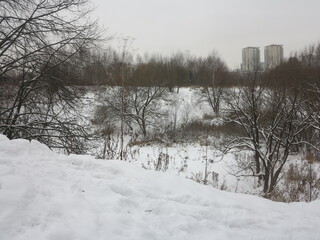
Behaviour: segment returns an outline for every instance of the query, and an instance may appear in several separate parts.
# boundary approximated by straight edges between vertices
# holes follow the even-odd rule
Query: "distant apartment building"
[[[273,44],[273,45],[266,46],[264,50],[265,68],[265,70],[271,69],[280,65],[283,60],[284,53],[283,52],[283,46],[281,45],[277,45]]]
[[[260,56],[260,49],[257,47],[247,47],[242,49],[242,59],[241,70],[245,72],[250,72],[257,71],[261,69]]]

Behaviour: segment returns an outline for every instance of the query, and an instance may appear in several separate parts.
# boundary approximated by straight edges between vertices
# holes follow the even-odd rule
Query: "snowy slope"
[[[220,239],[320,239],[320,202],[286,204],[273,202],[253,196],[225,192],[201,185],[181,177],[145,170],[126,162],[96,160],[88,156],[64,156],[52,152],[38,142],[29,143],[25,140],[10,141],[0,134],[0,239],[7,240],[15,239],[50,240],[93,240],[108,239],[112,240],[125,239],[165,240],[172,239]]]

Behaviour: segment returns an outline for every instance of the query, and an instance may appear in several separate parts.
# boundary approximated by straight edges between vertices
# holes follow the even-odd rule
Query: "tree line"
[[[234,86],[236,81],[226,64],[215,52],[210,53],[207,57],[197,57],[193,56],[189,53],[178,52],[168,57],[160,55],[150,55],[147,53],[143,56],[139,55],[135,56],[133,51],[126,50],[126,57],[123,59],[123,49],[114,50],[113,48],[103,49],[98,47],[87,48],[83,46],[80,50],[76,60],[73,59],[62,66],[60,66],[59,71],[64,73],[63,81],[65,85],[92,86],[122,86],[122,74],[126,75],[125,85],[130,86],[144,86],[155,85],[167,87],[171,90],[175,87],[198,86],[205,86],[210,84],[210,75],[212,75],[213,67],[220,75],[220,79],[215,83],[225,86]]]

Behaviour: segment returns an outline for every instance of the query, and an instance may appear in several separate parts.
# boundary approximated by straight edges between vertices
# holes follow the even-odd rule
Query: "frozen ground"
[[[30,143],[25,140],[10,141],[0,134],[0,239],[11,240],[19,239],[46,240],[89,240],[110,239],[114,240],[127,239],[165,240],[170,239],[220,239],[284,239],[296,240],[300,239],[315,240],[320,238],[320,201],[288,204],[275,202],[249,195],[231,193],[214,189],[184,178],[160,172],[148,171],[127,162],[94,160],[91,156],[60,155],[52,152],[37,142]]]

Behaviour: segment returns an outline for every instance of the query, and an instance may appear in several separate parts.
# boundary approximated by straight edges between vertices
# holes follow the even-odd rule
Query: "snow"
[[[35,141],[17,140],[10,141],[0,134],[0,239],[66,240],[105,239],[119,240],[124,239],[158,240],[176,239],[223,239],[320,239],[320,200],[309,203],[278,203],[254,196],[221,191],[184,178],[166,173],[145,170],[128,162],[97,160],[89,156],[70,155],[70,156],[54,153],[45,146]]]
[[[181,176],[198,181],[203,180],[204,176],[206,152],[205,146],[201,146],[200,142],[189,142],[178,144],[172,144],[168,147],[156,142],[143,145],[127,145],[131,137],[127,136],[125,144],[127,153],[126,159],[131,162],[146,169],[153,170],[160,154],[168,154],[169,158],[168,173]],[[203,120],[205,114],[212,114],[212,110],[208,104],[203,101],[199,101],[200,88],[194,88],[184,87],[179,89],[178,94],[176,89],[172,92],[168,92],[166,96],[166,101],[159,103],[161,107],[161,112],[166,113],[159,121],[159,130],[160,132],[176,121],[177,127],[195,120],[207,121],[209,123],[217,125],[221,124],[221,118],[217,116],[211,120]],[[234,156],[230,154],[226,155],[221,159],[221,152],[209,146],[207,155],[209,160],[208,167],[208,184],[219,188],[223,188],[233,192],[252,193],[258,193],[260,189],[256,189],[256,185],[253,178],[240,179],[229,173],[231,165],[235,165]],[[113,88],[108,87],[104,89],[89,89],[85,96],[85,100],[88,104],[80,111],[89,118],[94,116],[94,106],[105,104],[104,99]],[[96,148],[91,152],[102,157],[103,143],[101,140],[100,143],[96,143]],[[214,182],[212,177],[213,172],[219,175]],[[219,141],[219,136],[210,136],[217,142]],[[119,141],[118,136],[114,135],[114,142]],[[226,107],[222,105],[222,110]],[[150,132],[152,135],[152,128]]]
[[[230,167],[236,164],[233,154],[229,154],[221,155],[221,152],[213,148],[204,146],[198,143],[189,143],[185,144],[172,144],[170,147],[154,144],[150,146],[144,145],[130,147],[127,159],[134,164],[149,170],[155,170],[160,154],[168,154],[168,162],[167,169],[161,171],[174,175],[184,176],[185,177],[200,182],[204,182],[206,159],[208,159],[207,166],[207,181],[209,185],[232,192],[251,193],[259,194],[261,187],[256,187],[255,178],[251,177],[237,177],[229,172],[233,169]],[[217,174],[213,180],[213,173]]]

